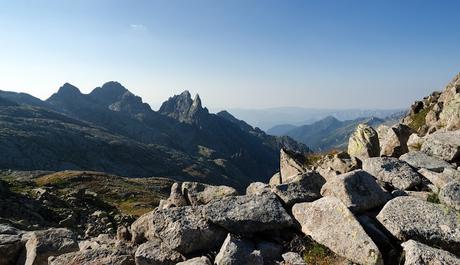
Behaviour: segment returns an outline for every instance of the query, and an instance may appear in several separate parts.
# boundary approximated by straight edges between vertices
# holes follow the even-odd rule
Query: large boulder
[[[371,157],[376,157],[380,155],[380,145],[377,132],[373,128],[366,124],[359,124],[355,131],[349,139],[348,148],[348,153],[352,156],[354,156],[362,160]]]
[[[434,248],[413,240],[406,241],[402,245],[405,253],[405,265],[421,265],[425,264],[442,265],[456,265],[460,264],[460,259],[456,256],[446,251]]]
[[[372,175],[362,170],[358,170],[340,175],[336,178],[327,182],[320,191],[323,196],[332,196],[339,199],[353,212],[360,212],[384,205],[391,197],[388,193],[381,188]]]
[[[256,250],[254,244],[250,241],[243,239],[236,238],[234,235],[229,234],[226,239],[221,248],[215,259],[215,264],[218,265],[262,265],[264,264],[262,255],[261,255],[260,251]]]
[[[376,158],[369,158],[363,161],[363,170],[368,172],[382,182],[389,184],[395,188],[402,190],[407,190],[413,188],[421,183],[421,178],[416,171],[415,171],[406,163],[395,158],[387,157],[380,157]]]
[[[64,254],[54,258],[51,258],[48,264],[51,265],[79,265],[83,264],[88,265],[99,265],[103,264],[120,265],[135,265],[134,258],[130,254],[126,253],[122,253],[117,250],[103,249],[90,249],[86,250]]]
[[[439,194],[439,198],[442,203],[458,211],[460,211],[460,182],[454,181],[453,181],[442,187],[440,192]],[[459,218],[460,220],[460,215]]]
[[[448,132],[437,132],[427,136],[425,141],[422,146],[421,151],[426,153],[429,155],[434,156],[447,161],[455,161],[460,159],[460,130],[456,131]]]
[[[288,206],[291,206],[296,203],[303,202],[308,202],[313,201],[321,197],[320,191],[322,187],[327,181],[318,173],[314,171],[311,171],[299,176],[293,181],[288,183],[275,186],[272,189],[275,194],[279,197],[282,202]]]
[[[327,247],[337,254],[353,262],[360,264],[383,264],[381,253],[370,237],[366,233],[351,211],[338,199],[333,197],[325,197],[311,203],[301,203],[293,206],[292,211],[295,218],[300,224],[303,232],[307,235],[311,236],[315,241]]]
[[[25,243],[22,237],[23,232],[17,229],[7,225],[0,224],[0,265],[6,265],[15,264],[19,257],[19,256],[25,245]]]
[[[281,183],[287,183],[294,179],[298,176],[306,172],[306,170],[304,166],[305,158],[302,154],[287,150],[281,148],[280,155],[280,171]]]
[[[182,194],[186,197],[188,201],[192,206],[203,205],[208,203],[215,199],[219,199],[230,196],[235,196],[239,194],[234,188],[226,186],[214,186],[200,183],[196,182],[184,182],[182,185]]]
[[[222,229],[212,224],[208,223],[204,215],[204,211],[203,207],[197,207],[185,206],[166,209],[158,210],[147,216],[147,220],[142,222],[142,229],[137,225],[133,230],[144,230],[144,237],[152,241],[156,238],[161,239],[165,247],[185,255],[199,251],[211,249],[219,246],[224,241],[226,234]]]
[[[178,252],[170,249],[162,244],[160,240],[153,240],[155,241],[150,241],[143,244],[139,246],[135,254],[136,265],[174,265],[177,263],[185,260],[184,256]]]
[[[72,231],[62,228],[53,228],[48,230],[38,231],[32,232],[26,244],[26,258],[25,265],[48,265],[48,258],[51,256],[58,256],[67,253],[76,251],[80,250],[75,236]]]
[[[410,197],[397,197],[387,203],[378,215],[377,219],[393,236],[402,241],[407,241],[412,239],[426,244],[439,246],[456,254],[460,253],[460,223],[456,212],[452,210],[450,211],[444,206],[436,204]]]
[[[152,211],[145,214],[140,217],[135,221],[133,223],[131,226],[132,242],[138,244],[142,243],[148,240],[154,240],[155,238],[154,234],[150,232],[153,231],[154,220],[156,211]]]
[[[220,226],[233,233],[240,234],[249,234],[262,231],[283,229],[293,225],[292,219],[274,195],[247,195],[241,196],[227,197],[209,204],[205,206],[206,212],[206,216],[210,222]]]
[[[453,166],[449,163],[441,159],[431,156],[430,156],[425,153],[418,151],[411,151],[401,156],[399,159],[407,163],[411,166],[418,169],[424,168],[433,171],[437,172],[441,172],[446,168],[453,168]]]
[[[401,124],[397,124],[391,127],[384,125],[379,126],[377,130],[378,135],[380,144],[380,156],[398,157],[408,152],[408,148],[407,143],[410,136],[412,132],[411,128],[405,125]]]

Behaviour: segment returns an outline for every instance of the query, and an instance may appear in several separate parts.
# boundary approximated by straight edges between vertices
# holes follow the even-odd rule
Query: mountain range
[[[252,125],[260,128],[265,131],[266,131],[275,126],[282,124],[289,124],[297,126],[307,125],[328,117],[328,116],[332,116],[341,121],[352,120],[365,117],[374,117],[383,119],[393,114],[402,112],[407,113],[406,109],[324,109],[295,107],[280,107],[278,108],[256,109],[243,109],[239,108],[229,109],[230,112]]]
[[[382,124],[389,124],[396,123],[401,117],[403,113],[396,113],[385,118],[369,117],[342,121],[332,116],[329,116],[312,124],[297,126],[290,124],[284,124],[276,126],[268,130],[267,133],[271,135],[284,136],[289,136],[296,140],[309,146],[313,151],[322,152],[333,150],[345,150],[348,144],[348,140],[350,136],[355,130],[360,123],[365,123],[373,127],[376,127]]]
[[[30,170],[93,170],[133,177],[158,176],[184,180],[198,180],[209,183],[230,185],[239,188],[244,188],[247,183],[259,180],[265,180],[279,169],[279,148],[287,148],[308,153],[310,148],[287,137],[270,136],[225,112],[213,114],[204,107],[198,94],[193,100],[188,91],[170,98],[162,105],[158,112],[152,110],[150,106],[117,82],[109,82],[85,95],[76,87],[66,82],[58,91],[45,101],[23,93],[0,91],[0,149],[2,153],[0,160],[0,168],[5,169]]]

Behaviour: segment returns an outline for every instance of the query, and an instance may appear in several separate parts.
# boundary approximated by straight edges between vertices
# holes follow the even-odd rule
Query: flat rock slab
[[[460,264],[460,259],[456,256],[446,251],[434,248],[413,240],[410,240],[402,244],[405,254],[405,265],[427,264],[431,264],[448,265],[456,265]]]
[[[377,157],[375,158],[369,158],[363,161],[363,169],[378,179],[378,180],[389,184],[395,188],[402,190],[407,190],[413,188],[421,183],[421,178],[417,172],[413,169],[405,162],[401,161],[396,158],[386,157]]]
[[[322,188],[321,193],[324,196],[332,196],[339,199],[353,212],[360,212],[384,205],[392,196],[382,189],[376,181],[374,177],[365,171],[361,170],[357,170],[340,175],[333,179],[328,181]]]
[[[456,131],[446,132],[437,132],[432,134],[425,137],[426,139],[424,143],[422,144],[421,151],[429,155],[434,156],[447,161],[454,161],[460,158],[460,130]]]
[[[87,250],[75,252],[70,253],[59,256],[53,259],[49,263],[49,265],[79,265],[83,264],[88,265],[99,265],[103,264],[120,265],[134,265],[135,263],[134,258],[130,255],[118,252],[114,250],[104,249],[96,249],[94,250]]]
[[[449,163],[443,160],[436,157],[430,156],[423,152],[417,151],[412,151],[410,152],[405,154],[400,157],[399,159],[407,163],[411,166],[418,169],[424,168],[433,171],[437,172],[441,172],[446,168],[453,168],[453,166]]]
[[[440,192],[439,194],[439,198],[441,202],[447,206],[452,208],[458,211],[460,211],[460,182],[453,181],[455,182],[451,182],[443,187]],[[460,215],[459,218],[460,220]]]
[[[398,197],[388,202],[377,216],[377,220],[394,236],[401,241],[407,241],[412,239],[426,244],[439,246],[446,250],[456,253],[460,253],[460,223],[458,217],[458,213],[454,210],[442,205],[432,203],[415,198],[402,196],[404,197]]]
[[[372,240],[366,233],[360,224],[349,209],[339,199],[332,197],[325,197],[311,203],[301,203],[293,206],[292,211],[295,218],[300,224],[304,233],[310,236],[317,242],[327,247],[336,254],[356,263],[361,264],[383,264],[382,256],[378,248]]]
[[[233,233],[240,234],[250,234],[262,231],[283,229],[293,225],[293,221],[282,205],[274,195],[246,195],[244,196],[226,197],[221,200],[209,204],[205,206],[205,211],[207,219],[211,222]]]

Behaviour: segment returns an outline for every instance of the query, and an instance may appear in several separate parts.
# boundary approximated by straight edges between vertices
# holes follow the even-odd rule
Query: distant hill
[[[358,119],[364,117],[374,117],[383,119],[395,113],[398,113],[402,111],[406,112],[406,110],[400,109],[320,109],[296,107],[283,107],[279,108],[255,109],[229,109],[230,112],[236,116],[252,125],[260,128],[265,131],[266,131],[275,126],[282,124],[290,124],[296,126],[300,126],[310,124],[330,116],[334,117],[341,121]]]
[[[395,123],[402,115],[402,113],[398,114],[394,114],[386,119],[382,119],[373,117],[367,118],[360,118],[352,120],[341,121],[331,115],[315,123],[301,126],[285,125],[276,126],[269,130],[268,129],[269,134],[290,136],[294,139],[307,145],[314,151],[322,152],[323,151],[328,151],[334,149],[342,150],[347,148],[348,140],[350,136],[360,123],[366,123],[374,127],[376,127],[384,123]]]
[[[158,112],[153,111],[141,98],[133,94],[117,82],[109,82],[85,95],[76,87],[67,83],[48,99],[44,101],[22,93],[0,91],[0,168],[20,170],[92,170],[133,177],[159,176],[183,180],[196,180],[213,184],[224,184],[243,189],[249,182],[265,180],[279,169],[279,148],[294,148],[299,151],[308,152],[309,148],[288,137],[277,137],[268,135],[231,115],[218,115],[210,113],[202,104],[198,94],[193,100],[189,92],[174,96],[164,103]]]

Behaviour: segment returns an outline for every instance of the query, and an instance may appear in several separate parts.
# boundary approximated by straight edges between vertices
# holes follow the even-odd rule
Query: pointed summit
[[[189,91],[186,90],[179,95],[172,96],[165,102],[164,102],[160,108],[159,113],[170,117],[185,123],[196,123],[198,116],[202,113],[208,113],[207,109],[202,107],[201,97],[197,94],[193,100]]]
[[[70,100],[73,98],[81,97],[83,95],[78,88],[69,83],[66,83],[60,87],[57,93],[55,93],[48,99],[46,100],[51,102],[63,100]]]

